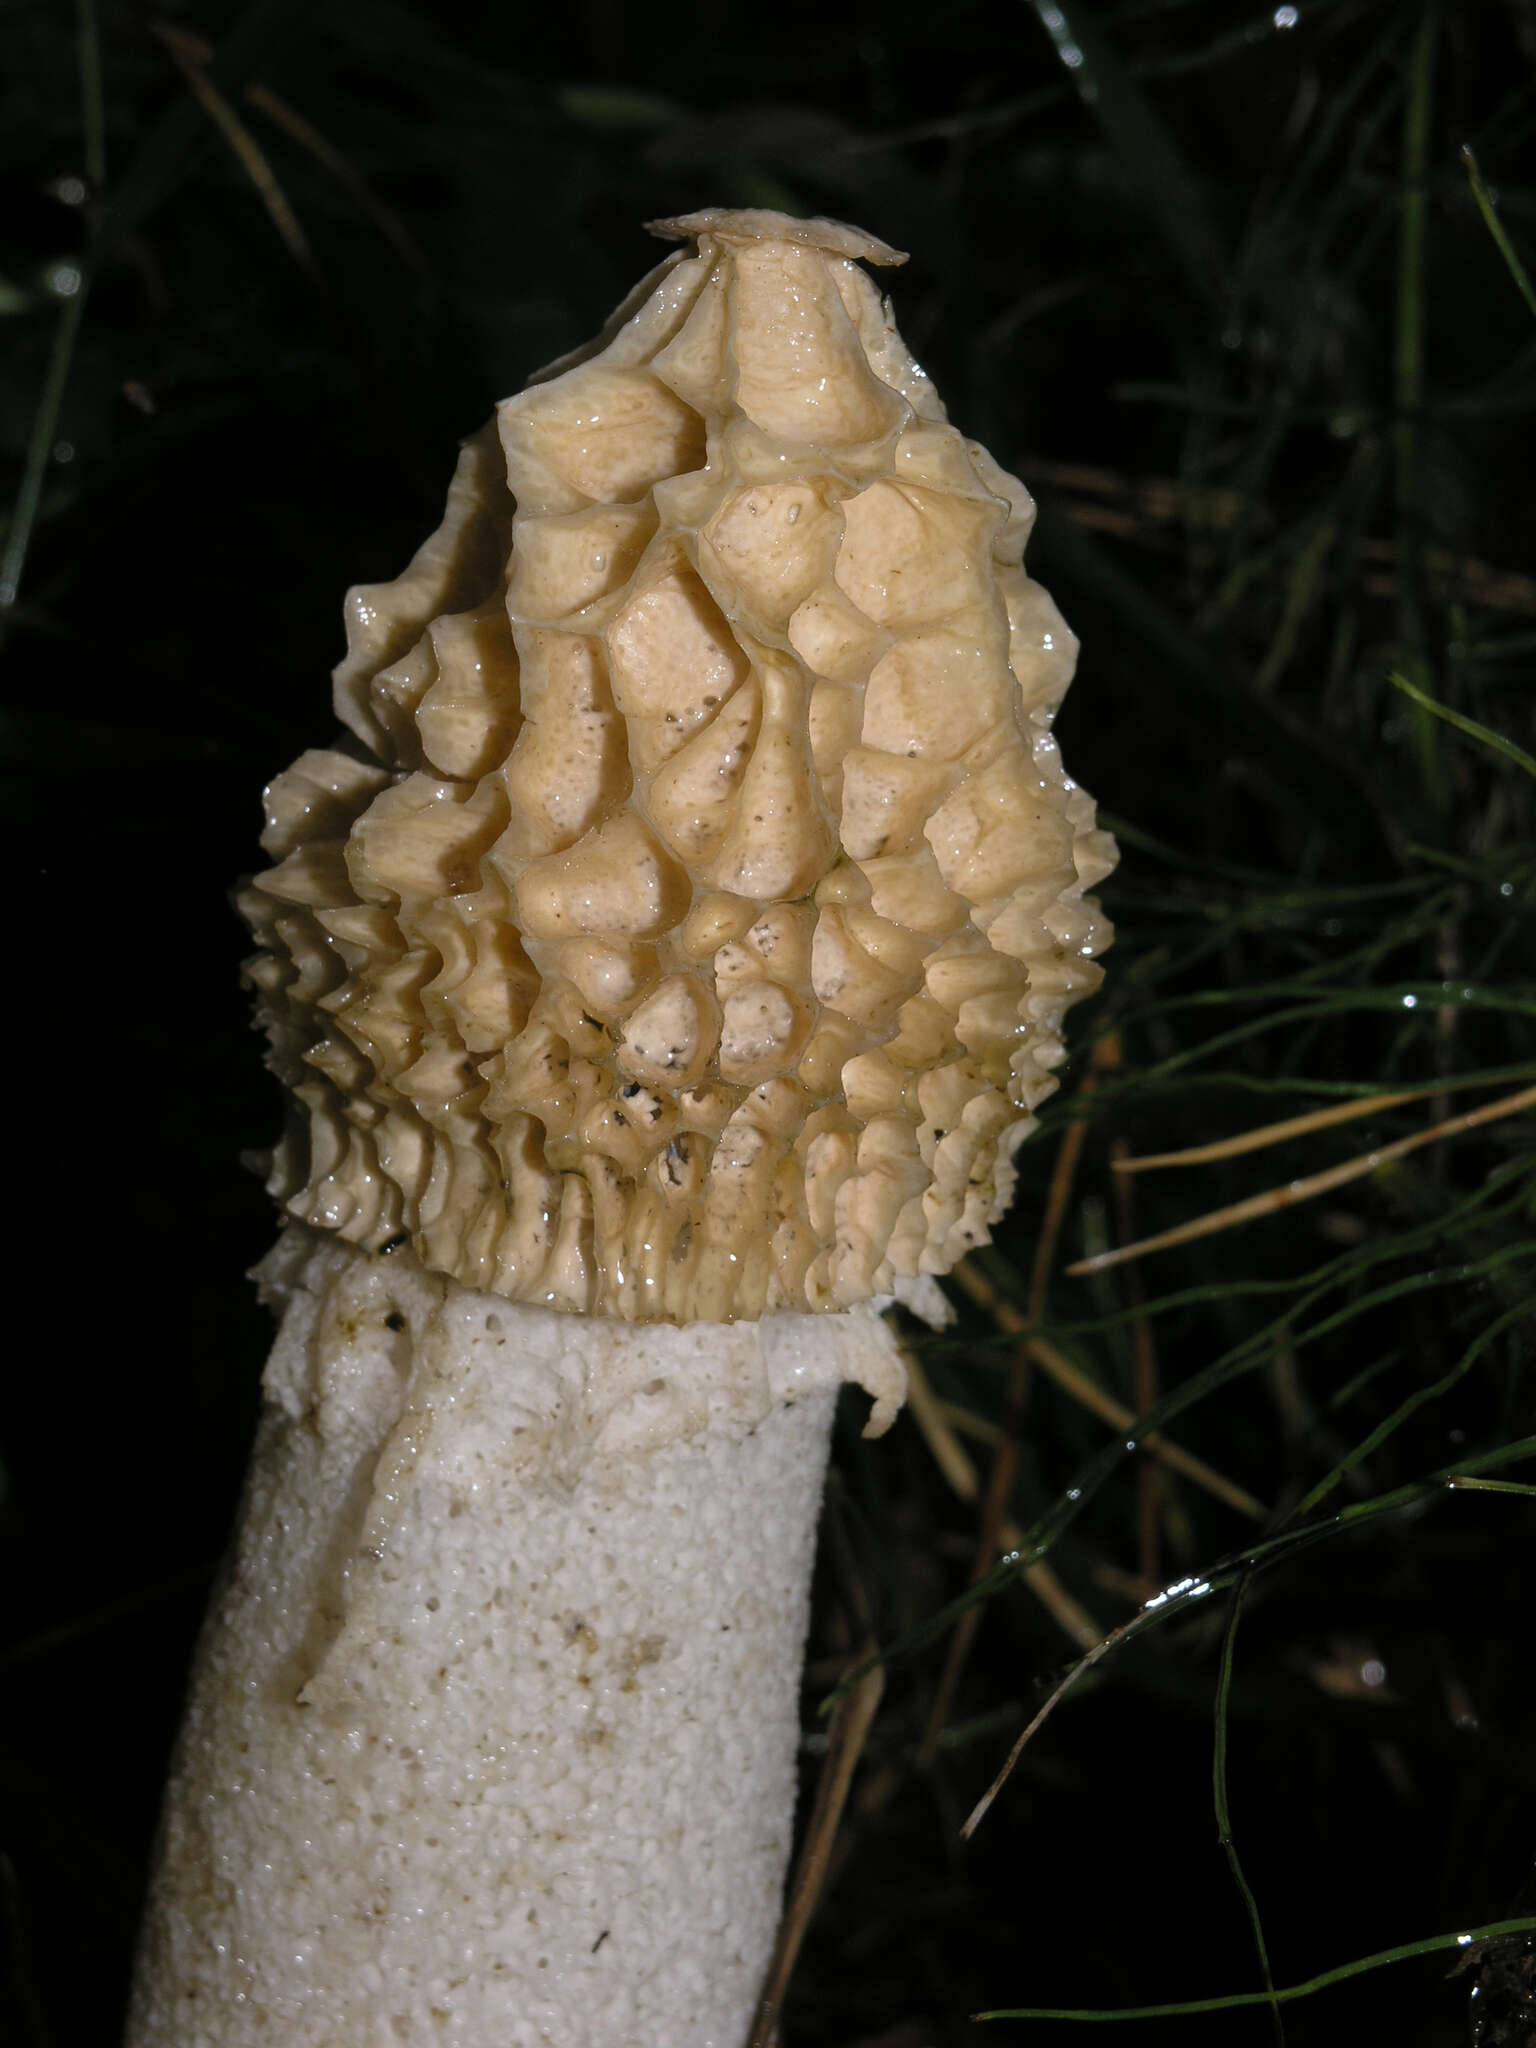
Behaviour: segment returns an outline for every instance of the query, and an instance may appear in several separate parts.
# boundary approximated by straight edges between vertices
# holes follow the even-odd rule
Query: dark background
[[[956,420],[1032,484],[1042,511],[1030,558],[1084,638],[1080,675],[1059,724],[1067,761],[1123,834],[1107,992],[1077,1015],[1077,1067],[1104,1066],[1045,1311],[1053,1343],[1130,1409],[1174,1386],[1246,1343],[1250,1366],[1169,1430],[1283,1517],[1354,1443],[1385,1431],[1317,1515],[1425,1482],[1399,1513],[1372,1513],[1251,1580],[1227,1700],[1214,1712],[1227,1589],[1113,1652],[1063,1702],[968,1847],[958,1825],[1075,1652],[1056,1620],[1016,1581],[989,1603],[934,1768],[918,1763],[944,1641],[895,1661],[783,2026],[786,2048],[1075,2041],[1071,2022],[972,2022],[989,2005],[1137,2005],[1255,1989],[1260,1965],[1213,1815],[1212,1731],[1227,1727],[1232,1826],[1280,1985],[1378,1950],[1517,1914],[1536,1839],[1531,1495],[1438,1490],[1425,1476],[1532,1431],[1530,1121],[1504,1119],[1285,1214],[1089,1283],[1059,1276],[1067,1259],[1328,1165],[1531,1080],[1533,865],[1529,776],[1394,691],[1389,671],[1531,751],[1533,325],[1457,153],[1472,144],[1515,248],[1536,255],[1536,7],[1370,0],[783,6],[199,5],[11,5],[0,93],[0,450],[12,503],[3,638],[10,1248],[0,1486],[0,2041],[86,2048],[114,2040],[161,1777],[189,1649],[238,1490],[269,1330],[241,1276],[273,1234],[268,1203],[238,1155],[273,1136],[277,1102],[247,1031],[230,882],[254,862],[261,783],[327,732],[345,586],[394,573],[435,521],[456,442],[535,367],[586,338],[660,252],[640,222],[718,202],[848,217],[912,253],[882,281]],[[1108,1433],[1054,1384],[1015,1376],[1026,1408],[1007,1515],[1027,1529],[1094,1474],[1049,1563],[1103,1629],[1165,1582],[1207,1571],[1258,1533],[1195,1487],[1090,1465]],[[806,1727],[872,1611],[881,1642],[897,1643],[966,1587],[977,1525],[911,1417],[871,1449],[848,1411],[819,1586]],[[1447,2044],[1469,2039],[1468,1990],[1481,1983],[1483,2048],[1535,2039],[1521,1938],[1494,1953],[1412,1960],[1283,2008],[1287,2041]],[[1446,1095],[1192,1174],[1147,1177],[1121,1214],[1110,1156],[1215,1138],[1363,1088],[1420,1084]],[[921,1345],[927,1374],[984,1481],[1007,1407],[1013,1341],[969,1301],[956,1334]],[[1073,1107],[1069,1080],[983,1281],[1022,1309],[1042,1202]],[[1272,2016],[1247,2010],[1126,2025],[1136,2041],[1267,2042]],[[1284,1320],[1310,1274],[1319,1306]]]

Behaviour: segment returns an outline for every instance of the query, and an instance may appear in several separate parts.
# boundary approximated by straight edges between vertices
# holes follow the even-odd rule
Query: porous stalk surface
[[[877,1422],[899,1401],[903,1374],[886,1327],[872,1310],[677,1327],[582,1318],[522,1305],[292,1227],[262,1274],[281,1319],[236,1547],[199,1650],[166,1812],[128,2037],[129,2048],[364,2048],[451,2042],[466,2048],[742,2048],[772,1941],[792,1828],[800,1669],[813,1545],[836,1384],[854,1377],[875,1393]]]

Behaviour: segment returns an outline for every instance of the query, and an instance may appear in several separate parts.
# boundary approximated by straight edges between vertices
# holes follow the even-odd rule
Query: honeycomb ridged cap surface
[[[690,237],[634,294],[596,344],[534,381],[463,447],[441,524],[395,581],[352,590],[334,704],[348,737],[305,754],[266,791],[268,867],[240,897],[260,947],[247,970],[291,1110],[268,1184],[289,1213],[370,1249],[408,1242],[428,1268],[516,1299],[634,1320],[724,1320],[782,1309],[838,1310],[948,1271],[1007,1206],[1014,1154],[1061,1061],[1064,1011],[1097,984],[1110,930],[1091,895],[1116,853],[1060,761],[1050,724],[1072,673],[1076,642],[1021,560],[1034,509],[1022,485],[954,429],[857,258],[899,260],[856,228],[714,210],[657,228]]]

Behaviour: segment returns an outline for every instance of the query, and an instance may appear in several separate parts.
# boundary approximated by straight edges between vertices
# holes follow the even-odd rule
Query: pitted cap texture
[[[1072,673],[1076,642],[1021,560],[1034,509],[1022,485],[953,428],[857,258],[897,261],[883,244],[837,223],[714,211],[657,227],[692,239],[643,283],[592,348],[544,373],[463,448],[442,524],[395,581],[352,590],[334,703],[350,738],[304,755],[267,790],[264,846],[274,862],[241,896],[261,948],[247,969],[293,1111],[269,1183],[289,1212],[372,1250],[407,1240],[427,1267],[511,1298],[638,1320],[728,1319],[782,1309],[835,1310],[914,1287],[983,1241],[1011,1194],[1012,1157],[1061,1061],[1063,1012],[1096,984],[1109,928],[1087,890],[1113,866],[1114,845],[1061,765],[1050,723]]]

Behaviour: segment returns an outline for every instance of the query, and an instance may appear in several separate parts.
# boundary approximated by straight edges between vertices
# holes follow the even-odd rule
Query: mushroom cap
[[[1012,1158],[1061,1062],[1064,1011],[1097,983],[1110,929],[1087,890],[1116,859],[1088,796],[1064,774],[1050,724],[1072,673],[1076,642],[1021,560],[1034,509],[1024,487],[954,428],[858,262],[901,259],[855,228],[715,209],[657,227],[697,244],[669,255],[592,346],[535,379],[463,447],[442,523],[395,581],[352,590],[334,704],[349,737],[303,756],[266,791],[268,868],[240,898],[261,948],[246,969],[292,1111],[268,1184],[290,1213],[373,1250],[408,1241],[427,1267],[510,1298],[631,1319],[681,1321],[840,1308],[917,1288],[985,1239],[1012,1192]]]

